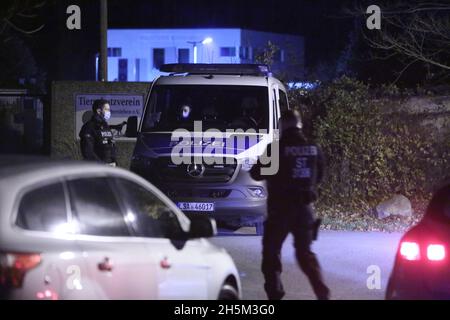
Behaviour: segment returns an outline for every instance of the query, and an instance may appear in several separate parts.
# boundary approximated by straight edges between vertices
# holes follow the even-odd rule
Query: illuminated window
[[[165,50],[162,48],[154,48],[153,51],[153,67],[157,69],[161,69],[160,68],[165,62]]]
[[[243,59],[251,59],[250,54],[250,47],[240,47],[239,54],[240,58]]]
[[[141,64],[141,59],[135,59],[135,81],[140,81]]]
[[[108,57],[121,57],[122,53],[121,49],[123,48],[108,48]]]
[[[124,82],[126,82],[128,79],[128,59],[119,59],[118,65],[118,69],[119,81]]]
[[[178,63],[189,63],[189,49],[184,48],[180,48],[179,50],[178,48]]]
[[[221,47],[220,50],[220,55],[223,57],[235,57],[236,55],[236,48],[234,47]]]

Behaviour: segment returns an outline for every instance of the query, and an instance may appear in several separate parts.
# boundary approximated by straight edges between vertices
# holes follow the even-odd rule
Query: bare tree
[[[381,30],[369,30],[365,25],[365,20],[368,16],[366,12],[367,6],[359,5],[345,11],[346,14],[359,17],[364,22],[361,27],[364,38],[370,47],[374,49],[372,53],[373,58],[384,59],[397,57],[404,63],[397,79],[402,75],[405,70],[415,63],[422,63],[426,68],[429,79],[450,70],[450,3],[414,1],[398,1],[394,3],[390,2],[384,6],[380,5],[381,11]]]
[[[2,4],[0,7],[0,36],[5,37],[4,41],[7,41],[9,38],[8,34],[12,31],[27,35],[33,34],[41,30],[44,26],[44,24],[38,22],[38,11],[46,4],[46,0],[1,0]]]

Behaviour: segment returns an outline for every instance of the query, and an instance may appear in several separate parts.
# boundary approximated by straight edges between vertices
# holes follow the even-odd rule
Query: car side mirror
[[[138,123],[138,117],[136,116],[131,116],[127,118],[127,123],[125,135],[127,137],[137,137]]]
[[[191,216],[189,217],[191,221],[190,229],[188,233],[188,238],[192,239],[197,238],[209,238],[215,236],[217,233],[217,229],[215,220],[207,216],[201,215],[196,216]]]

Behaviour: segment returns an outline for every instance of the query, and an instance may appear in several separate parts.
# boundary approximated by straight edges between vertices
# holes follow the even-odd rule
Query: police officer
[[[112,166],[116,166],[116,155],[115,144],[112,132],[107,122],[111,116],[110,105],[106,100],[100,99],[94,101],[92,108],[93,114],[91,119],[83,125],[79,133],[81,150],[82,155],[85,160],[88,160],[100,162],[108,164]]]
[[[280,277],[282,271],[281,256],[281,247],[289,232],[293,234],[296,257],[300,267],[307,277],[318,299],[324,300],[329,299],[329,290],[322,279],[321,270],[317,259],[310,246],[315,237],[317,224],[315,219],[312,204],[317,198],[316,185],[322,180],[324,161],[319,147],[306,141],[301,129],[300,114],[295,111],[289,110],[280,117],[279,168],[277,174],[265,176],[261,175],[261,162],[252,167],[251,174],[255,180],[267,180],[268,194],[268,201],[267,205],[268,211],[267,218],[264,224],[262,270],[265,280],[264,288],[270,300],[277,300],[282,298],[285,294]]]

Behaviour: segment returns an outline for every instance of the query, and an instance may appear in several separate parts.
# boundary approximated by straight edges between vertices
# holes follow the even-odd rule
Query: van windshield
[[[202,130],[215,129],[222,131],[229,129],[268,129],[269,117],[269,103],[267,87],[259,86],[209,85],[160,85],[154,87],[147,107],[142,128],[142,132],[157,131],[172,131],[183,128],[191,131],[194,130],[194,121],[202,121]]]

